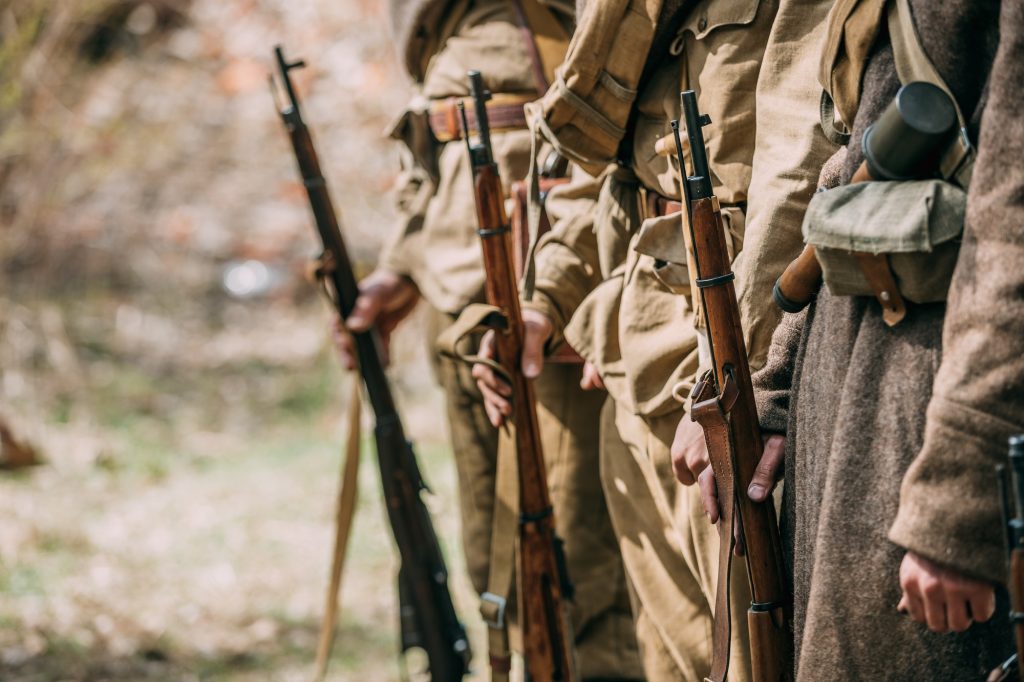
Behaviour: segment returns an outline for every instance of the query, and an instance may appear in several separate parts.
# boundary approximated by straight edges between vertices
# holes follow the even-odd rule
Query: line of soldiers
[[[526,179],[531,165],[558,169],[556,151],[529,129],[524,104],[566,87],[567,70],[554,68],[567,51],[634,60],[640,81],[628,94],[628,124],[619,131],[614,164],[573,164],[544,200],[552,228],[536,245],[523,319],[527,333],[521,371],[534,380],[551,494],[575,590],[572,617],[583,680],[704,680],[710,670],[719,542],[716,488],[700,426],[689,418],[686,396],[709,361],[707,336],[680,227],[681,197],[670,122],[680,117],[679,91],[693,89],[712,123],[705,129],[712,180],[730,242],[741,314],[766,445],[748,496],[757,501],[778,497],[793,597],[794,679],[983,679],[1013,648],[1004,600],[1005,564],[994,466],[1005,457],[1006,438],[1024,428],[1024,117],[1018,116],[1024,73],[1024,6],[1011,0],[649,0],[641,5],[655,20],[645,41],[624,29],[610,46],[587,44],[597,32],[581,30],[613,11],[638,11],[622,0],[441,0],[389,0],[395,39],[417,94],[391,131],[405,149],[398,206],[401,222],[377,269],[360,283],[360,299],[345,325],[358,332],[376,324],[385,339],[422,298],[429,304],[431,341],[485,294],[470,169],[454,107],[467,93],[466,71],[479,70],[494,98],[489,105],[495,155],[505,182]],[[827,267],[824,286],[805,311],[784,315],[772,298],[772,286],[804,246],[808,209],[817,190],[846,187],[866,158],[865,136],[908,81],[899,17],[956,103],[973,172],[941,173],[967,196],[952,277],[931,300],[905,302],[905,316],[893,325],[883,296],[840,294]],[[485,366],[470,367],[434,352],[434,370],[444,388],[460,487],[464,554],[487,621],[516,619],[506,584],[513,539],[496,532],[499,429],[510,412],[508,387]],[[746,573],[738,564],[729,587],[734,615],[729,680],[752,679],[745,614],[750,598]],[[958,210],[930,196],[897,209],[927,227],[939,213]],[[586,362],[544,362],[562,345],[570,345]],[[491,650],[494,671],[507,671],[507,651]],[[488,353],[487,338],[470,340]]]

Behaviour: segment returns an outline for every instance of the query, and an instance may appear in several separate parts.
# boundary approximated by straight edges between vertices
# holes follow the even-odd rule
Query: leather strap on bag
[[[736,505],[734,448],[728,416],[739,395],[735,382],[729,376],[720,395],[715,395],[710,369],[695,386],[690,418],[700,424],[703,430],[712,468],[714,472],[721,512],[718,525],[720,543],[714,617],[712,669],[707,679],[711,682],[725,682],[729,668],[731,636],[731,576],[734,542],[734,525],[736,517]]]
[[[954,95],[924,50],[921,40],[914,23],[908,0],[891,0],[888,12],[888,25],[897,73],[901,84],[917,81],[929,82],[946,92],[954,104],[960,128],[960,135],[943,157],[940,166],[943,177],[957,184],[965,190],[969,187],[974,162],[975,152],[967,134],[967,122]]]
[[[883,319],[888,326],[894,326],[904,319],[907,313],[906,304],[900,292],[888,260],[887,254],[874,254],[862,252],[853,252],[868,283],[882,307],[883,313]]]
[[[561,64],[567,53],[570,37],[565,28],[552,11],[537,0],[511,0],[514,13],[522,30],[527,51],[530,57],[533,71],[542,95],[554,80],[554,69]]]

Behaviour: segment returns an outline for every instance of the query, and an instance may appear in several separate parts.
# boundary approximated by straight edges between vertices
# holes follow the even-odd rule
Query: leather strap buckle
[[[489,592],[485,592],[480,597],[480,613],[485,624],[491,629],[500,630],[504,629],[505,623],[505,612],[507,603],[506,599],[500,596]]]

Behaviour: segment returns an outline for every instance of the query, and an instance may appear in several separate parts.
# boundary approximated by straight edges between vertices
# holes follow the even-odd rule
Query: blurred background
[[[317,249],[306,200],[265,80],[277,42],[310,66],[295,74],[349,246],[362,272],[370,269],[392,217],[388,194],[397,173],[397,152],[382,133],[409,96],[391,44],[383,0],[0,0],[0,680],[307,680],[310,676],[327,582],[348,382],[330,347],[329,312],[303,274]],[[399,680],[394,556],[371,447],[366,447],[360,479],[360,499],[345,577],[331,679]],[[414,321],[395,340],[392,379],[434,495],[430,502],[451,566],[456,601],[473,634],[478,655],[485,649],[459,550],[454,472],[443,429],[442,407]]]

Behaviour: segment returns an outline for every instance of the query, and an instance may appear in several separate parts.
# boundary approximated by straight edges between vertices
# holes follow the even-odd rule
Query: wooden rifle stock
[[[457,616],[448,587],[445,561],[428,511],[420,495],[425,488],[412,447],[406,438],[384,370],[378,333],[372,330],[354,335],[359,367],[376,420],[375,435],[385,501],[392,529],[401,559],[399,582],[403,651],[413,647],[423,648],[427,654],[432,679],[439,682],[457,682],[467,674],[471,653],[465,631]],[[359,292],[354,273],[312,141],[289,76],[289,70],[303,66],[304,62],[288,63],[279,46],[275,51],[281,87],[273,91],[276,99],[285,98],[279,105],[280,114],[289,135],[323,246],[322,269],[332,291],[332,300],[341,319],[346,319],[353,309]]]
[[[781,543],[775,509],[771,498],[758,504],[745,494],[762,454],[762,442],[739,311],[718,199],[713,195],[702,128],[711,120],[698,112],[695,92],[686,90],[681,96],[695,173],[687,177],[681,144],[677,144],[697,273],[696,282],[707,323],[713,366],[701,382],[720,406],[727,434],[724,457],[716,458],[712,451],[712,464],[720,486],[731,481],[731,490],[721,499],[733,499],[743,538],[752,598],[748,619],[754,682],[776,682],[792,679],[791,597],[786,590]],[[719,627],[719,619],[731,617],[728,602],[720,596],[729,591],[728,574],[719,573],[719,598],[716,608],[716,639],[724,638],[728,631]],[[712,680],[724,680],[728,669],[729,642],[715,641]],[[732,531],[723,520],[719,538],[731,547]],[[723,518],[732,518],[732,510],[723,510]],[[723,548],[720,561],[729,559]]]
[[[474,191],[486,278],[485,289],[488,303],[500,309],[507,324],[494,332],[497,360],[507,372],[512,384],[512,424],[514,429],[519,479],[520,517],[518,531],[518,562],[517,583],[525,664],[531,682],[573,681],[577,679],[572,630],[565,603],[570,591],[560,539],[555,534],[554,516],[547,483],[546,470],[536,413],[533,384],[522,374],[520,367],[524,336],[517,282],[515,277],[510,225],[505,213],[502,183],[491,151],[486,103],[491,93],[484,91],[480,72],[470,71],[469,78],[475,105],[478,143],[471,143],[469,125],[462,110],[463,131],[473,171]]]
[[[1009,573],[1007,582],[1010,598],[1010,620],[1014,628],[1017,653],[992,674],[989,679],[996,680],[1008,680],[1012,671],[1016,669],[1018,678],[1024,682],[1024,666],[1019,665],[1024,658],[1024,434],[1009,438],[1009,473],[1003,465],[998,466],[1002,502],[1003,518],[1009,551]]]

